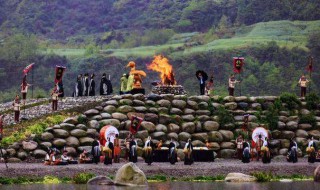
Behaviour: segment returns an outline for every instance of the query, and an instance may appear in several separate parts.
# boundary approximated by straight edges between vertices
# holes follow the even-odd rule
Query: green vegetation
[[[232,123],[234,122],[234,118],[232,114],[224,107],[223,106],[219,106],[217,110],[214,113],[214,115],[218,116],[218,120],[220,125],[223,126],[227,124]]]
[[[148,183],[149,182],[161,182],[168,181],[168,177],[163,175],[156,175],[152,176],[147,176]]]
[[[74,183],[79,184],[85,184],[92,178],[96,176],[95,174],[89,173],[79,173],[75,175],[72,179]]]
[[[282,179],[289,179],[297,181],[300,180],[311,180],[314,178],[310,176],[307,176],[299,174],[293,174],[288,176],[284,176],[274,175],[270,172],[254,172],[250,175],[252,175],[257,178],[258,183],[259,182],[263,182],[278,181]]]
[[[290,110],[296,109],[297,107],[301,105],[301,103],[297,96],[295,94],[289,93],[282,93],[280,96],[280,98],[281,102],[286,104],[286,107]]]
[[[299,123],[302,124],[311,124],[314,128],[316,125],[317,121],[315,117],[315,114],[311,112],[310,114],[304,115],[300,114],[299,117]]]
[[[59,178],[52,176],[46,176],[42,177],[18,177],[14,178],[4,177],[0,177],[0,184],[4,185],[21,184],[32,184],[37,183],[52,184],[63,183],[67,183],[71,182],[71,179],[67,178]]]
[[[315,93],[309,93],[311,94],[307,94],[305,99],[306,101],[306,105],[308,109],[312,110],[317,109],[320,102],[320,97]]]

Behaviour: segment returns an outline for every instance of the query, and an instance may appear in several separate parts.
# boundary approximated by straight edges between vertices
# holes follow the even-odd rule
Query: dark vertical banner
[[[56,66],[55,73],[55,82],[54,80],[55,84],[56,84],[61,82],[62,80],[63,75],[66,68],[67,67],[60,66]]]
[[[244,58],[242,57],[233,57],[233,69],[235,73],[241,73],[241,72],[243,68],[244,62]]]

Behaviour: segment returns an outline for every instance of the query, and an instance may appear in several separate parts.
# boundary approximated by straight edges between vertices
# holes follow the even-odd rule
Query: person
[[[127,90],[128,77],[130,77],[126,74],[123,74],[123,75],[120,80],[120,95],[125,94]]]
[[[229,86],[228,90],[229,92],[229,96],[234,96],[234,91],[235,85],[236,83],[240,83],[240,81],[237,81],[235,78],[234,74],[231,74],[229,80]]]
[[[206,82],[204,81],[206,81],[202,75],[202,74],[200,71],[198,74],[198,77],[197,77],[199,81],[200,87],[200,95],[204,95],[205,94],[205,90]]]
[[[241,160],[243,156],[242,157],[243,153],[243,147],[244,149],[243,144],[243,140],[242,135],[239,135],[236,140],[237,148],[237,158]]]
[[[79,162],[82,163],[92,163],[92,159],[90,159],[87,155],[88,153],[86,149],[85,148],[81,154],[80,154],[79,158]]]
[[[269,146],[268,138],[266,136],[265,139],[263,142],[263,146],[261,147],[262,157],[262,162],[265,163],[270,163],[271,161],[271,157],[270,153]]]
[[[19,122],[20,114],[21,105],[20,102],[20,98],[18,94],[15,96],[15,98],[12,105],[13,105],[13,109],[15,114],[14,118],[14,122],[17,123]]]
[[[100,95],[109,95],[113,92],[112,85],[110,80],[106,78],[106,74],[105,72],[102,76],[100,84]]]
[[[287,161],[290,162],[296,163],[298,161],[297,154],[298,145],[297,144],[294,140],[293,137],[290,142],[290,144],[288,150]]]
[[[88,96],[89,94],[89,75],[90,74],[86,73],[84,75],[84,81],[83,86],[84,84],[83,88],[84,96]]]
[[[67,150],[63,151],[63,153],[61,157],[61,160],[59,165],[68,165],[71,160],[67,155],[68,152],[66,151]]]
[[[47,152],[47,153],[45,157],[44,164],[47,165],[51,165],[50,154],[51,156],[52,151],[50,148]]]
[[[185,157],[184,164],[187,165],[191,165],[193,162],[193,155],[192,157],[193,150],[193,146],[191,142],[191,139],[189,138],[187,143],[186,143],[183,151],[185,155]]]
[[[250,149],[250,153],[251,161],[253,161],[253,160],[258,158],[257,154],[258,154],[256,147],[256,145],[255,141],[252,140],[251,143]]]
[[[28,87],[31,86],[31,85],[27,83],[27,78],[26,80],[27,75],[25,75],[22,82],[21,87],[21,92],[23,104],[25,105],[26,101],[26,99],[27,95]]]
[[[114,163],[119,163],[120,161],[120,152],[121,154],[120,142],[119,135],[117,134],[115,135],[114,144]]]
[[[3,123],[5,115],[0,115],[0,142],[2,140],[3,136]],[[2,149],[1,150],[2,152]]]
[[[94,79],[95,75],[93,74],[91,74],[89,88],[89,96],[95,96],[95,83]]]
[[[59,83],[58,81],[58,87],[59,87],[58,89],[59,95],[57,96],[61,98],[64,97],[64,89],[62,79]]]
[[[77,88],[76,89],[77,93],[77,97],[79,97],[83,96],[83,77],[81,73],[78,77],[77,82]]]
[[[151,138],[152,137],[148,136],[147,140],[146,140],[144,148],[145,156],[145,161],[148,165],[152,165],[151,164],[153,160],[152,158],[153,156],[152,157],[153,153],[153,149],[154,145],[152,141],[151,142]]]
[[[110,140],[110,136],[109,138],[108,136],[107,141],[104,148],[103,149],[105,156],[104,164],[106,165],[111,164],[112,166],[112,161],[114,152],[114,148],[113,144]]]
[[[58,104],[58,98],[60,93],[59,92],[59,88],[58,83],[57,83],[52,91],[51,95],[52,99],[52,110],[55,111],[57,110]]]
[[[301,92],[301,98],[304,98],[306,95],[307,86],[310,81],[306,78],[304,74],[300,77],[300,78],[298,82],[299,86],[300,84]]]
[[[249,163],[250,161],[250,154],[251,150],[249,142],[246,140],[244,140],[243,145],[242,160],[243,163]]]
[[[308,146],[306,150],[306,151],[308,154],[308,161],[309,163],[313,163],[315,162],[317,149],[316,145],[314,141],[313,137],[312,137],[308,139]]]
[[[161,139],[157,144],[157,150],[161,150],[162,144],[163,146],[163,141]]]
[[[261,149],[263,145],[264,141],[263,143],[262,136],[260,135],[259,134],[258,139],[256,143],[256,147],[257,155],[256,154],[257,158],[257,161],[259,161],[261,154]]]
[[[214,87],[213,82],[213,76],[211,76],[209,81],[206,86],[206,93],[204,94],[209,95],[213,95],[213,89],[214,91],[213,85]]]
[[[133,138],[135,137],[133,137],[130,143],[129,148],[130,146],[129,155],[129,161],[135,163],[137,162],[137,141]]]
[[[169,144],[169,162],[174,165],[177,161],[177,157],[176,150],[177,152],[176,148],[176,145],[173,140],[172,138]]]
[[[132,140],[132,135],[130,132],[125,140],[126,150],[125,159],[128,160],[130,153],[130,144]]]
[[[94,141],[92,143],[92,147],[91,151],[93,156],[93,163],[98,164],[100,160],[101,151],[100,148],[100,143],[97,137],[95,137]]]

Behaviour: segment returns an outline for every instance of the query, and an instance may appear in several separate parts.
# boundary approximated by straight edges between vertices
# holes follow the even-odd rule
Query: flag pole
[[[34,73],[33,70],[33,68],[31,72],[32,72],[32,83],[31,87],[32,93],[32,100],[33,98],[33,88],[34,82],[33,78],[34,80],[33,73]]]

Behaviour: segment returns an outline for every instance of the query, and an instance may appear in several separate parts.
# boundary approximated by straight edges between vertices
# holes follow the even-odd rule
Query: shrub
[[[281,102],[286,104],[288,109],[291,110],[296,108],[301,105],[301,102],[295,94],[289,93],[282,93],[280,96],[280,98]]]
[[[85,124],[87,121],[87,119],[83,116],[80,115],[77,119],[78,123],[81,124]]]
[[[80,173],[76,174],[73,178],[73,181],[77,184],[86,184],[91,178],[95,177],[95,174],[89,173]]]
[[[43,182],[43,183],[48,184],[57,184],[62,182],[56,177],[52,176],[51,176],[45,176]]]
[[[223,126],[226,124],[230,123],[234,123],[234,118],[232,114],[224,107],[223,106],[219,106],[217,110],[216,110],[214,114],[218,116],[218,120],[220,125]]]
[[[155,175],[153,176],[147,177],[148,180],[153,181],[167,181],[167,177],[162,175]]]
[[[256,177],[258,182],[268,182],[272,180],[273,178],[273,176],[271,172],[268,173],[264,172],[255,172],[251,174],[255,177]]]
[[[279,114],[277,113],[279,113],[277,109],[276,110],[275,106],[271,106],[266,113],[266,117],[265,119],[269,129],[272,130],[276,129],[278,125],[278,120]]]
[[[312,113],[305,115],[299,115],[299,123],[302,124],[311,124],[313,127],[317,125],[316,124],[317,121],[315,117],[314,113],[310,112]]]
[[[320,98],[317,94],[313,93],[311,93],[307,95],[306,98],[306,105],[308,109],[312,110],[317,109],[318,105],[320,102]]]

